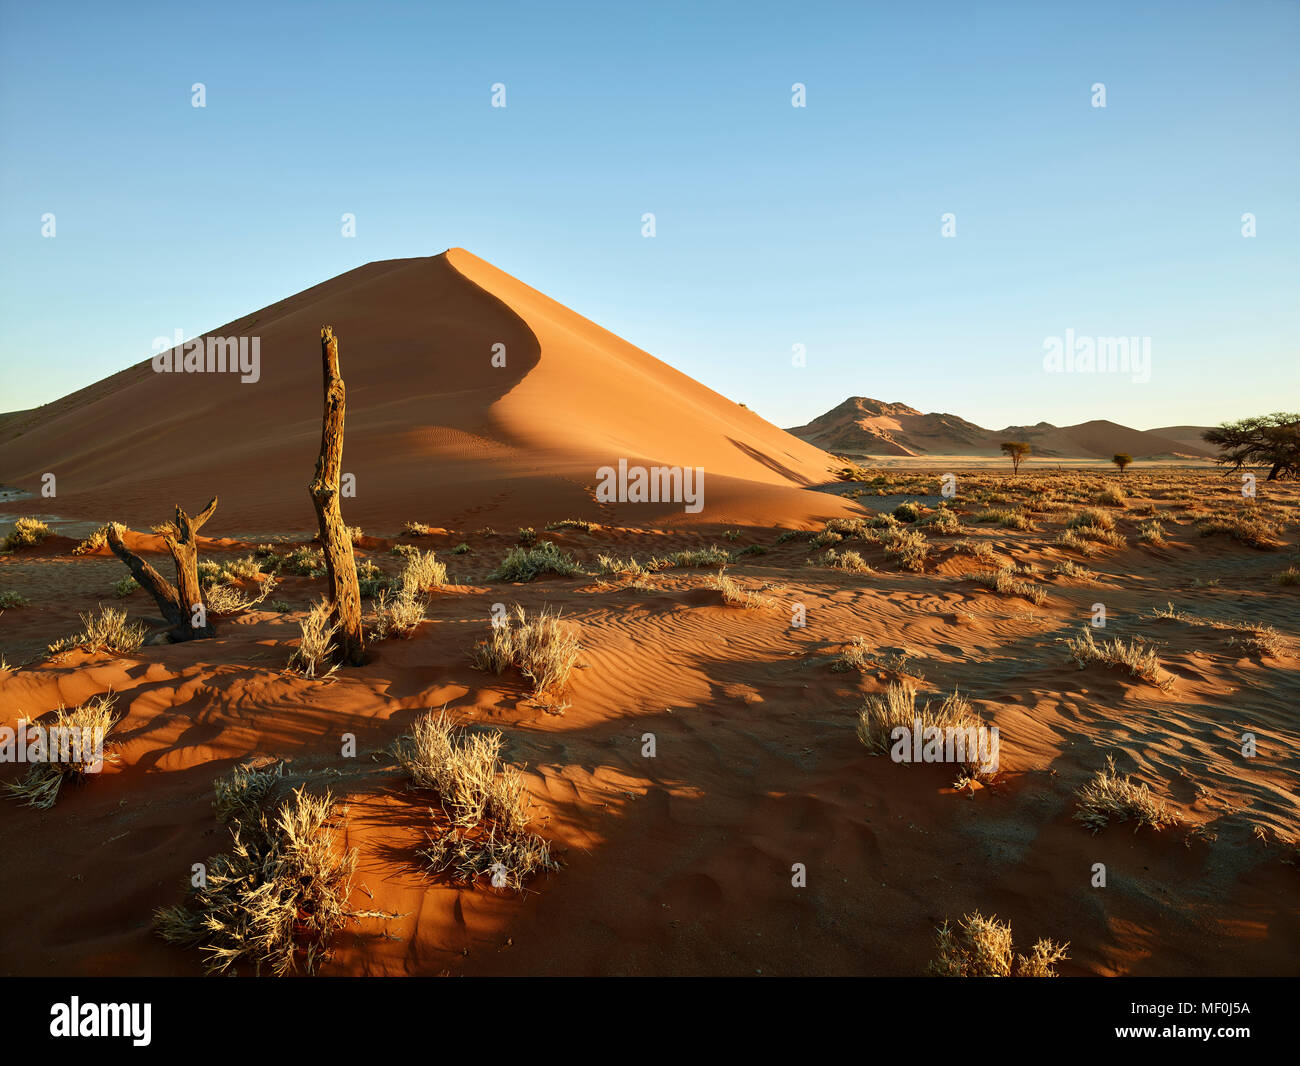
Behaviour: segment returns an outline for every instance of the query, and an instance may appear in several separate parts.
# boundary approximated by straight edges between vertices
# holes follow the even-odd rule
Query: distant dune
[[[343,469],[356,475],[357,496],[343,503],[348,522],[392,527],[410,519],[453,527],[542,522],[570,517],[627,524],[714,522],[785,524],[819,521],[847,511],[850,505],[808,487],[829,481],[832,458],[460,248],[438,256],[369,263],[204,335],[260,337],[261,380],[243,384],[236,373],[155,373],[150,358],[51,404],[0,420],[0,482],[38,492],[43,472],[57,473],[58,496],[43,509],[78,517],[151,524],[163,520],[177,502],[196,510],[214,493],[222,499],[210,529],[314,529],[315,518],[307,491],[319,445],[322,404],[319,329],[329,322],[339,337],[348,401]],[[598,503],[597,470],[621,459],[632,465],[704,467],[705,509],[692,515],[679,503]],[[496,345],[504,345],[506,367],[491,364]]]
[[[1216,453],[1198,437],[1203,427],[1186,426],[1142,432],[1107,420],[1096,420],[1060,428],[1044,421],[1032,426],[1012,426],[999,430],[986,429],[950,413],[923,413],[902,403],[887,403],[863,397],[852,397],[805,425],[793,428],[788,432],[833,453],[855,456],[922,456],[931,455],[983,457],[1000,455],[1000,442],[1015,439],[1031,443],[1035,455],[1043,457],[1109,460],[1115,453],[1128,453],[1136,459],[1209,459]]]

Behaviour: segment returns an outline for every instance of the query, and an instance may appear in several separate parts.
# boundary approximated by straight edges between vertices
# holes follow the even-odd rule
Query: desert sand
[[[919,975],[934,956],[935,926],[977,909],[1012,922],[1018,948],[1042,936],[1070,944],[1063,975],[1297,974],[1296,841],[1300,835],[1297,587],[1278,580],[1296,561],[1297,486],[1261,481],[1256,501],[1220,474],[1179,469],[962,471],[951,500],[939,495],[944,468],[865,471],[863,482],[834,482],[835,457],[790,435],[458,248],[438,257],[370,264],[213,332],[261,334],[262,381],[154,373],[147,361],[54,404],[0,422],[0,467],[8,484],[33,493],[44,470],[60,472],[57,501],[28,497],[0,502],[2,517],[44,516],[52,534],[0,557],[0,591],[27,601],[0,612],[0,725],[114,693],[119,760],[39,811],[0,797],[0,973],[200,975],[200,953],[165,943],[152,930],[154,909],[181,902],[191,865],[229,846],[212,810],[213,782],[241,764],[285,761],[288,775],[338,798],[339,843],[358,852],[352,904],[401,916],[360,919],[333,940],[324,975],[556,974]],[[391,577],[403,566],[397,547],[432,549],[449,570],[412,635],[371,642],[366,665],[310,680],[286,669],[304,618],[326,580],[281,569],[269,600],[218,619],[216,638],[115,652],[48,648],[102,604],[155,626],[158,612],[143,590],[114,594],[126,568],[104,547],[72,552],[102,521],[128,523],[128,544],[167,575],[171,563],[149,525],[218,494],[221,503],[200,541],[201,558],[221,566],[309,547],[315,523],[306,489],[320,437],[319,327],[327,320],[339,335],[350,401],[343,464],[358,480],[343,517],[362,528],[355,553]],[[501,729],[508,761],[521,767],[533,823],[563,865],[516,892],[432,874],[420,854],[435,823],[429,791],[412,788],[388,751],[420,715],[445,708],[466,726]],[[952,765],[902,765],[869,752],[855,734],[863,702],[903,682],[932,700],[958,689],[1003,736],[998,774],[958,787]],[[496,603],[558,609],[583,646],[560,707],[535,702],[523,677],[472,668]],[[618,459],[706,468],[707,508],[596,501],[594,470]],[[1094,834],[1074,818],[1077,795],[1111,754],[1179,818],[1163,830],[1119,821]],[[1154,681],[1099,662],[1080,667],[1066,648],[1102,602],[1109,621],[1096,637],[1147,643],[1161,663]],[[527,525],[574,560],[578,573],[513,583],[492,577]],[[770,602],[750,610],[727,602],[711,581],[718,565],[628,566],[713,546],[728,554],[727,575]],[[870,526],[829,537],[826,522],[888,514],[908,502],[893,526],[922,534],[926,552],[913,569]],[[1111,542],[1062,543],[1074,517],[1088,507],[1109,517]],[[1036,594],[1003,593],[980,582],[1008,565]],[[1253,546],[1213,525],[1232,519],[1260,534]],[[827,552],[858,552],[865,569],[837,569]],[[925,525],[944,505],[960,530]],[[1240,756],[1244,731],[1259,735],[1258,756]],[[495,343],[506,344],[507,368],[490,366]],[[1107,865],[1107,888],[1091,886],[1095,863]],[[868,654],[854,666],[843,658],[860,639]]]

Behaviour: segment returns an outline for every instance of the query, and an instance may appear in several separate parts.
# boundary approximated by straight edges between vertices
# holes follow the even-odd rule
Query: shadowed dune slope
[[[460,248],[438,256],[370,263],[205,334],[260,338],[261,380],[243,384],[235,373],[155,373],[148,359],[63,399],[0,422],[0,481],[36,493],[47,470],[58,475],[58,499],[39,503],[60,515],[143,524],[161,521],[177,502],[196,510],[213,493],[222,497],[212,531],[309,529],[315,522],[307,491],[319,443],[322,396],[318,329],[329,322],[339,336],[348,407],[343,469],[357,476],[357,498],[344,500],[348,522],[386,527],[412,519],[452,527],[487,523],[538,522],[567,517],[650,525],[666,522],[811,523],[849,510],[847,504],[806,487],[828,481],[831,458]],[[681,503],[600,505],[594,497],[599,466],[629,464],[703,467],[705,509],[686,515]],[[504,345],[506,366],[491,365],[496,345]],[[32,510],[34,500],[5,504],[8,511]]]

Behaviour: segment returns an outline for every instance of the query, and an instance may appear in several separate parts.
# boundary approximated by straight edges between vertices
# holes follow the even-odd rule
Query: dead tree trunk
[[[314,477],[309,489],[317,515],[328,575],[328,587],[332,608],[331,619],[339,625],[335,635],[335,651],[339,661],[349,665],[360,665],[364,652],[361,600],[351,537],[342,519],[340,505],[341,460],[346,402],[346,393],[339,366],[338,343],[330,326],[323,326],[321,333],[321,344],[325,398],[321,446]]]
[[[121,536],[124,527],[115,523],[108,526],[107,540],[111,549],[128,567],[139,584],[153,597],[165,619],[172,626],[170,634],[174,641],[184,641],[215,636],[214,626],[207,620],[200,584],[197,571],[198,559],[197,533],[215,510],[218,501],[215,496],[202,513],[192,518],[177,505],[174,521],[158,528],[173,559],[176,572],[176,585],[168,582],[150,565],[126,547]]]

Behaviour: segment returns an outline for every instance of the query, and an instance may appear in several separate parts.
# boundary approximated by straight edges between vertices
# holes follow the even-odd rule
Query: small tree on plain
[[[1022,461],[1032,450],[1030,444],[1022,441],[1007,441],[1001,443],[1001,450],[1010,457],[1013,463],[1013,472],[1018,474],[1019,468]]]
[[[1117,453],[1113,456],[1112,461],[1117,467],[1122,475],[1127,466],[1131,464],[1132,460],[1131,455],[1124,453]]]
[[[1240,470],[1245,464],[1270,466],[1267,481],[1300,477],[1300,413],[1275,412],[1269,415],[1253,417],[1230,423],[1226,422],[1204,433],[1202,439],[1221,448],[1221,454],[1215,458],[1216,462]]]

